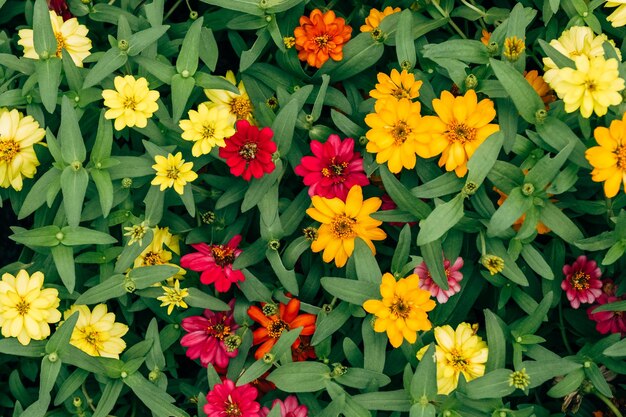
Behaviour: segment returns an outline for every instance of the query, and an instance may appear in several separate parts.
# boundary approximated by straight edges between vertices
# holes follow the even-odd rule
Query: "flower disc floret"
[[[114,80],[115,90],[107,89],[102,91],[102,96],[104,99],[104,105],[109,108],[105,113],[105,119],[115,119],[114,125],[115,129],[119,131],[127,127],[132,127],[143,128],[147,126],[147,121],[158,109],[159,92],[155,90],[150,90],[146,78],[142,77],[136,78],[130,74],[123,77],[117,76]]]

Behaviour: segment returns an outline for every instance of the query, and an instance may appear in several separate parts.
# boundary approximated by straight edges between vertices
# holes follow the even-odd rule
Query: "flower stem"
[[[567,350],[569,355],[573,355],[573,351],[566,336],[564,323],[562,311],[562,305],[563,304],[559,303],[558,311],[559,315],[559,326],[562,339]]]
[[[443,17],[448,18],[448,23],[463,39],[467,39],[467,38],[463,32],[453,21],[447,13],[443,10],[439,4],[439,0],[435,0],[430,4],[433,4],[435,7]]]
[[[481,17],[478,19],[479,23],[483,29],[487,29],[483,19],[486,15],[486,13],[476,7],[476,6],[473,0],[470,0],[470,3],[465,0],[461,0],[462,3],[469,8],[478,13]]]
[[[176,2],[165,15],[163,19],[165,21],[176,9],[182,2],[184,0],[177,0]]]
[[[96,407],[93,405],[93,401],[92,399],[87,392],[85,384],[83,383],[81,386],[81,390],[89,406],[94,412],[96,411]]]
[[[623,417],[622,413],[619,410],[612,401],[606,397],[602,394],[596,391],[594,391],[594,395],[602,401],[611,411],[616,417]]]

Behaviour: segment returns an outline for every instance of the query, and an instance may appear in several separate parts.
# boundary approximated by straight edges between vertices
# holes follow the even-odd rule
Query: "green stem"
[[[453,21],[450,17],[441,7],[438,2],[438,0],[434,0],[431,4],[433,4],[435,7],[443,17],[448,18],[448,23],[463,39],[467,39],[467,38],[463,32]]]
[[[482,28],[486,30],[486,25],[484,21],[484,17],[486,17],[486,13],[479,9],[478,8],[473,0],[470,0],[470,4],[465,0],[461,0],[461,2],[469,8],[481,15],[481,16],[478,21]]]
[[[563,318],[562,309],[562,305],[563,304],[559,303],[558,311],[559,315],[559,326],[562,339],[567,350],[569,355],[573,355],[573,351],[566,336],[564,323]]]
[[[170,9],[166,14],[163,19],[165,21],[175,10],[182,2],[184,0],[177,0],[176,2]]]
[[[85,384],[83,383],[81,386],[81,390],[89,406],[94,412],[96,411],[96,407],[95,406],[94,408],[93,401],[87,392]]]
[[[616,417],[623,417],[622,413],[619,410],[615,405],[615,404],[602,394],[596,391],[594,391],[594,395],[602,401],[611,411]]]
[[[479,235],[481,248],[481,254],[483,257],[486,253],[486,244],[484,235],[482,231],[478,233],[480,234]]]

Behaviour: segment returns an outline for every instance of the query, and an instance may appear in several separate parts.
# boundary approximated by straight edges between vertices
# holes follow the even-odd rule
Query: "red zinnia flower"
[[[350,188],[355,185],[364,186],[370,184],[363,169],[363,160],[358,152],[354,152],[354,142],[353,138],[347,138],[342,141],[338,135],[332,134],[324,144],[313,139],[310,146],[314,156],[304,156],[300,164],[295,169],[296,174],[304,177],[304,184],[310,187],[308,191],[310,196],[316,195],[326,198],[332,198],[337,197],[345,201],[347,195]]]
[[[215,284],[215,287],[218,292],[225,292],[229,290],[232,283],[236,283],[240,281],[244,281],[245,277],[241,271],[232,269],[232,264],[242,251],[237,248],[242,238],[240,235],[236,235],[225,245],[208,245],[204,243],[192,244],[191,246],[199,252],[185,255],[181,258],[180,263],[182,267],[195,271],[202,272],[200,279],[204,285]]]
[[[49,0],[47,1],[49,9],[55,11],[57,15],[62,17],[64,21],[69,19],[73,17],[71,13],[67,4],[66,0]]]
[[[565,265],[562,270],[566,277],[561,284],[561,288],[566,291],[566,295],[572,307],[576,309],[583,303],[592,303],[602,294],[601,272],[595,261],[591,260],[587,260],[586,256],[582,255],[571,265]]]
[[[236,387],[232,380],[227,379],[221,384],[216,384],[213,388],[207,395],[207,403],[204,407],[204,411],[208,417],[260,417],[260,405],[256,400],[258,393],[256,389],[249,384]]]
[[[262,344],[255,352],[255,359],[259,359],[269,352],[284,331],[288,331],[295,328],[303,327],[300,336],[311,336],[315,331],[315,326],[316,316],[312,314],[298,314],[300,309],[300,302],[297,298],[292,298],[287,305],[280,303],[278,307],[278,312],[266,315],[262,309],[256,306],[250,306],[248,310],[248,314],[251,318],[262,326],[253,332],[253,345]],[[301,342],[299,337],[292,345],[292,349],[297,349]],[[262,303],[262,307],[265,307],[266,303]]]
[[[235,330],[239,327],[234,320],[232,310],[234,303],[234,299],[229,303],[231,310],[224,312],[213,312],[207,309],[204,311],[203,316],[193,316],[182,319],[181,327],[188,333],[181,338],[181,345],[188,348],[185,354],[191,359],[200,359],[202,366],[206,367],[210,363],[219,368],[227,368],[229,360],[237,355],[238,351],[237,347],[229,346],[225,341],[229,336],[233,335]]]
[[[292,349],[292,359],[294,362],[301,361],[305,361],[309,359],[315,359],[316,357],[314,347],[310,343],[311,337],[300,337],[300,343],[297,348]]]
[[[246,120],[240,120],[236,122],[236,133],[225,140],[226,146],[219,149],[219,157],[226,159],[226,163],[230,168],[231,174],[235,176],[242,176],[244,180],[250,181],[251,177],[260,178],[266,173],[270,173],[275,169],[275,165],[272,159],[272,155],[277,149],[276,144],[271,140],[273,133],[271,129],[267,127],[260,129],[252,125]]]
[[[275,399],[272,404],[272,408],[278,405],[280,409],[280,417],[308,417],[308,408],[304,405],[299,404],[296,396],[290,394],[283,402],[279,399]],[[261,408],[260,417],[266,417],[270,413],[270,409],[266,407]]]
[[[596,329],[600,334],[615,333],[619,333],[623,336],[626,336],[626,318],[623,311],[604,311],[593,313],[593,310],[600,305],[624,300],[626,297],[618,297],[614,295],[617,289],[612,280],[604,280],[603,292],[596,300],[596,304],[588,308],[587,311],[588,318],[596,322]]]
[[[425,262],[423,262],[414,269],[414,273],[418,275],[419,279],[419,288],[430,291],[431,295],[437,298],[439,303],[444,303],[448,301],[449,297],[459,292],[461,289],[459,282],[464,278],[460,270],[464,264],[462,257],[458,257],[452,267],[449,260],[444,259],[444,264],[445,274],[448,281],[448,290],[444,290],[433,281]]]

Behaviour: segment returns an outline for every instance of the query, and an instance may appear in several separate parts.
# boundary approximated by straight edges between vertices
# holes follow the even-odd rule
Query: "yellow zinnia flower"
[[[419,288],[419,278],[415,273],[397,281],[391,273],[384,273],[380,289],[382,300],[368,300],[363,303],[363,307],[367,312],[375,315],[374,330],[378,332],[386,332],[390,342],[394,348],[400,347],[404,338],[410,343],[416,343],[417,331],[430,330],[432,326],[428,318],[427,312],[433,310],[436,305],[435,301],[430,299],[430,292]]]
[[[179,307],[185,309],[189,307],[184,300],[185,297],[189,296],[188,288],[180,289],[180,280],[174,280],[174,287],[162,286],[164,293],[162,296],[157,297],[157,300],[162,301],[161,307],[168,306],[167,313],[169,316],[172,312],[174,307]]]
[[[377,74],[378,83],[373,90],[370,91],[370,97],[377,99],[382,99],[393,98],[397,99],[406,98],[411,100],[417,98],[419,95],[419,90],[422,84],[421,80],[416,81],[414,74],[402,69],[401,73],[394,68],[389,75],[381,72]]]
[[[110,109],[105,112],[105,119],[115,119],[114,126],[117,131],[122,130],[125,126],[142,128],[146,127],[147,121],[158,109],[157,101],[159,97],[159,91],[149,89],[147,80],[143,77],[136,79],[131,75],[127,75],[123,77],[117,76],[114,80],[115,90],[106,89],[101,92],[104,99],[104,105]]]
[[[575,58],[576,69],[568,68],[557,69],[558,75],[549,83],[555,91],[559,98],[563,99],[565,112],[571,113],[580,109],[581,116],[588,118],[594,113],[599,116],[606,114],[609,106],[621,104],[622,98],[620,92],[625,86],[623,78],[619,78],[618,61],[614,59],[606,59],[601,56],[589,58],[585,56],[580,56]]]
[[[621,119],[612,121],[609,128],[603,127],[597,127],[594,131],[594,136],[599,146],[592,147],[586,151],[585,157],[594,168],[591,173],[593,182],[604,182],[604,194],[609,198],[616,196],[620,189],[622,182],[626,188],[626,112]]]
[[[309,216],[322,224],[318,230],[317,239],[311,243],[312,252],[319,252],[323,250],[323,261],[329,263],[334,259],[337,267],[343,267],[353,252],[356,237],[361,237],[370,248],[375,255],[376,252],[372,240],[382,240],[386,238],[386,233],[377,227],[383,223],[369,216],[378,209],[382,203],[381,198],[373,197],[363,201],[362,190],[360,186],[352,186],[349,191],[345,203],[339,198],[329,199],[317,196],[312,197],[313,207],[306,210]]]
[[[74,312],[79,311],[79,317],[70,339],[70,344],[92,356],[99,356],[118,359],[120,353],[125,349],[126,344],[122,338],[129,330],[127,325],[115,322],[116,317],[114,313],[108,312],[106,304],[99,304],[94,307],[92,312],[86,305],[74,305],[68,310],[64,312],[64,319],[67,320]]]
[[[86,26],[79,24],[77,18],[71,18],[65,21],[54,11],[50,10],[50,17],[53,31],[57,42],[56,57],[62,58],[62,49],[66,50],[77,67],[83,67],[83,60],[91,54],[90,50],[92,46],[91,40],[86,36],[89,31]],[[17,44],[24,47],[24,57],[34,59],[39,59],[39,56],[34,47],[33,33],[33,29],[21,29],[18,33],[20,39]]]
[[[36,172],[36,167],[40,165],[36,154],[33,145],[42,141],[45,135],[45,130],[41,128],[38,122],[31,116],[24,116],[15,109],[8,111],[5,109],[0,109],[0,187],[7,188],[11,186],[17,191],[21,190],[23,186],[23,177],[29,178],[33,178]]]
[[[488,357],[488,347],[481,337],[477,336],[473,327],[467,323],[460,323],[455,330],[449,325],[434,328],[436,343],[437,380],[438,394],[450,394],[457,386],[461,372],[467,382],[484,375],[486,362]],[[428,347],[426,346],[417,352],[417,358],[421,361]]]
[[[189,119],[180,120],[179,125],[182,130],[183,128],[182,138],[188,141],[193,141],[192,155],[196,157],[209,153],[214,146],[222,147],[226,146],[224,139],[232,136],[235,132],[234,125],[237,119],[229,111],[226,107],[208,103],[201,103],[198,107],[198,111],[192,110],[188,112]]]
[[[30,277],[26,270],[21,270],[14,276],[8,273],[3,274],[0,284],[0,325],[2,336],[7,337],[15,337],[23,345],[28,345],[31,340],[43,340],[50,335],[49,323],[57,323],[61,318],[61,313],[56,309],[59,305],[58,291],[52,288],[42,289],[44,281],[44,275],[40,272],[35,272]]]
[[[162,228],[157,226],[153,229],[153,237],[150,243],[135,260],[132,268],[137,268],[145,266],[162,265],[176,266],[180,269],[176,274],[166,280],[169,285],[173,285],[174,280],[179,279],[183,279],[186,272],[184,269],[170,262],[172,259],[172,252],[180,255],[179,236],[170,234],[168,227]],[[154,285],[158,287],[159,283]]]
[[[182,158],[182,153],[178,152],[176,155],[168,154],[167,158],[161,155],[155,156],[155,163],[152,167],[156,172],[156,176],[151,183],[153,185],[160,185],[160,190],[163,191],[167,188],[173,187],[180,196],[184,193],[184,187],[187,183],[195,180],[198,176],[193,170],[193,162],[185,162]]]
[[[251,124],[255,124],[253,113],[253,106],[244,86],[243,81],[240,81],[238,86],[233,71],[228,70],[225,77],[222,77],[238,88],[239,94],[227,90],[217,89],[205,89],[204,91],[208,99],[215,104],[228,110],[231,115],[235,116],[236,120],[246,120]]]
[[[389,169],[392,173],[398,173],[404,168],[411,169],[415,167],[417,150],[427,146],[418,142],[418,134],[424,127],[420,113],[421,107],[419,102],[412,102],[405,98],[399,100],[393,99],[377,100],[375,104],[375,112],[367,115],[364,120],[370,128],[365,136],[369,141],[366,146],[367,152],[376,153],[376,162],[380,164],[387,162]]]
[[[463,177],[467,172],[467,162],[476,150],[490,135],[499,130],[499,125],[489,123],[495,118],[496,114],[493,102],[489,99],[484,99],[478,102],[475,90],[468,90],[464,96],[454,97],[449,91],[443,91],[440,99],[434,99],[432,103],[437,116],[425,116],[422,122],[429,130],[425,136],[429,143],[427,149],[419,148],[418,155],[424,158],[428,158],[440,154],[439,166],[445,166],[446,171],[454,171],[458,177]]]
[[[382,12],[374,8],[370,9],[369,15],[365,19],[365,24],[360,27],[360,32],[370,32],[377,28],[380,24],[384,17],[396,13],[400,12],[402,9],[399,7],[395,7],[387,6]]]
[[[607,17],[607,21],[611,23],[613,27],[620,27],[626,25],[626,0],[610,0],[606,2],[604,7],[616,7],[618,8]]]

